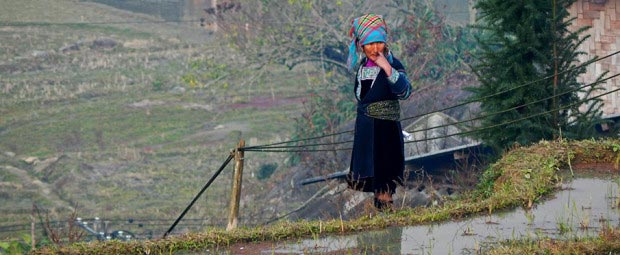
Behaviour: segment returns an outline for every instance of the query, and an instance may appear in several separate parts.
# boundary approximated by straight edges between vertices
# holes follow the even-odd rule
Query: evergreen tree
[[[570,31],[569,26],[574,19],[570,18],[567,8],[576,0],[480,0],[476,5],[479,15],[477,27],[482,33],[477,39],[480,45],[479,61],[473,68],[480,82],[478,87],[470,88],[476,98],[480,99],[482,115],[487,116],[481,120],[480,130],[477,134],[485,143],[497,149],[504,149],[515,144],[525,145],[544,139],[552,139],[561,136],[565,138],[578,138],[593,134],[586,131],[594,130],[593,125],[600,117],[601,99],[592,99],[583,104],[578,103],[585,98],[589,98],[592,92],[599,89],[600,77],[591,87],[577,81],[577,77],[586,71],[586,66],[579,67],[578,56],[585,53],[578,51],[578,47],[588,37],[580,38],[580,34],[588,28]]]

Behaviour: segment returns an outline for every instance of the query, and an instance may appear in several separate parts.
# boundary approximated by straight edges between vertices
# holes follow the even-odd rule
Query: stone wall
[[[588,53],[580,57],[580,62],[585,62],[591,59],[595,56],[602,57],[606,56],[620,50],[620,0],[577,0],[569,9],[571,16],[578,18],[572,24],[573,30],[586,26],[592,27],[582,34],[582,36],[589,35],[591,36],[583,43],[579,50]],[[587,71],[578,81],[588,84],[592,82],[605,71],[609,71],[608,76],[620,73],[620,53],[609,58],[597,62],[588,66]],[[604,101],[603,114],[606,116],[620,115],[620,92],[615,92],[602,97]],[[605,90],[609,91],[620,87],[620,76],[613,79],[608,80],[604,86]]]

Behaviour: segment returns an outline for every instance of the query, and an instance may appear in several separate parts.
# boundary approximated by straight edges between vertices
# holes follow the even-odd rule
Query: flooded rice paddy
[[[558,239],[591,236],[596,236],[602,227],[610,226],[617,227],[620,223],[619,195],[620,197],[619,180],[580,178],[564,184],[554,196],[542,202],[529,210],[519,209],[474,217],[462,220],[419,226],[389,228],[381,231],[371,231],[352,235],[334,236],[319,238],[312,238],[291,242],[266,245],[257,245],[251,244],[232,247],[222,254],[474,254],[503,240],[534,239],[546,237]]]

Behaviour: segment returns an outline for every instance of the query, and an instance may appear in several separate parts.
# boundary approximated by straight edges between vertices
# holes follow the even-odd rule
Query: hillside
[[[259,75],[212,33],[196,23],[163,22],[160,17],[134,13],[91,2],[74,0],[8,0],[0,11],[0,36],[2,43],[0,54],[0,199],[0,226],[28,225],[35,205],[53,221],[64,221],[76,207],[79,216],[86,219],[97,217],[110,221],[112,229],[126,228],[141,236],[162,234],[222,163],[241,138],[246,139],[249,145],[285,140],[293,128],[292,119],[300,110],[301,98],[308,88],[291,82],[291,77],[303,77],[304,73],[299,74],[274,67]],[[223,224],[227,209],[232,165],[229,166],[187,216],[187,224],[183,227],[196,229]],[[285,165],[285,155],[247,154],[244,184],[245,202],[269,190],[273,182],[256,180],[252,174],[264,164]],[[253,222],[264,220],[267,215],[258,215],[255,204],[243,202],[244,221]],[[210,82],[194,84],[187,83],[187,76],[202,76]],[[276,75],[283,79],[265,81],[269,75]],[[0,236],[15,235],[14,231]]]
[[[159,16],[122,10],[98,3],[103,1],[54,0],[26,1],[10,0],[0,12],[0,36],[4,50],[0,52],[0,195],[4,202],[0,206],[0,238],[11,237],[27,232],[33,218],[42,234],[41,224],[50,221],[55,228],[63,226],[73,211],[89,222],[98,216],[107,226],[108,231],[129,230],[139,238],[157,237],[162,235],[219,167],[241,138],[250,146],[290,140],[303,111],[311,111],[306,103],[314,92],[333,93],[315,82],[318,70],[308,63],[289,70],[275,63],[259,69],[234,50],[222,36],[200,26],[198,19],[167,20]],[[313,169],[302,164],[290,164],[289,153],[246,152],[241,207],[241,225],[260,225],[288,215],[293,219],[336,218],[345,200],[359,194],[344,193],[334,182],[299,187],[294,184],[301,179],[342,170],[349,160],[348,152],[344,150],[334,156],[337,165],[324,165],[323,154],[309,156],[317,161]],[[213,226],[222,226],[226,221],[230,193],[232,163],[225,170],[188,213],[176,229],[176,233],[204,230]],[[445,84],[416,84],[420,89],[407,101],[403,101],[403,116],[415,116],[451,105],[468,96],[461,88],[474,82],[470,73],[463,71],[444,79]],[[460,119],[477,110],[475,106],[454,108],[446,113]],[[350,131],[352,121],[336,128]],[[322,204],[321,210],[312,210],[314,204]],[[402,125],[409,125],[415,119],[407,119]],[[426,199],[413,205],[429,203]],[[476,179],[471,173],[468,180]]]

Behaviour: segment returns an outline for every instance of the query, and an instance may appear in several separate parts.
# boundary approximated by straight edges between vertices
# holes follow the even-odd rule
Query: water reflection
[[[528,238],[533,239],[544,237],[565,238],[595,236],[602,226],[619,226],[620,218],[618,203],[619,187],[616,181],[598,179],[577,179],[563,186],[563,190],[559,192],[551,199],[528,211],[522,209],[485,216],[476,217],[460,221],[429,225],[387,229],[382,231],[368,232],[355,235],[309,239],[294,243],[282,244],[273,249],[262,251],[263,254],[318,254],[335,252],[357,254],[474,254],[484,248],[503,240]]]
[[[401,240],[403,237],[402,228],[390,228],[380,231],[374,231],[362,233],[357,235],[339,236],[303,240],[299,242],[280,245],[273,249],[262,251],[262,254],[323,254],[327,253],[346,254],[401,254]]]

